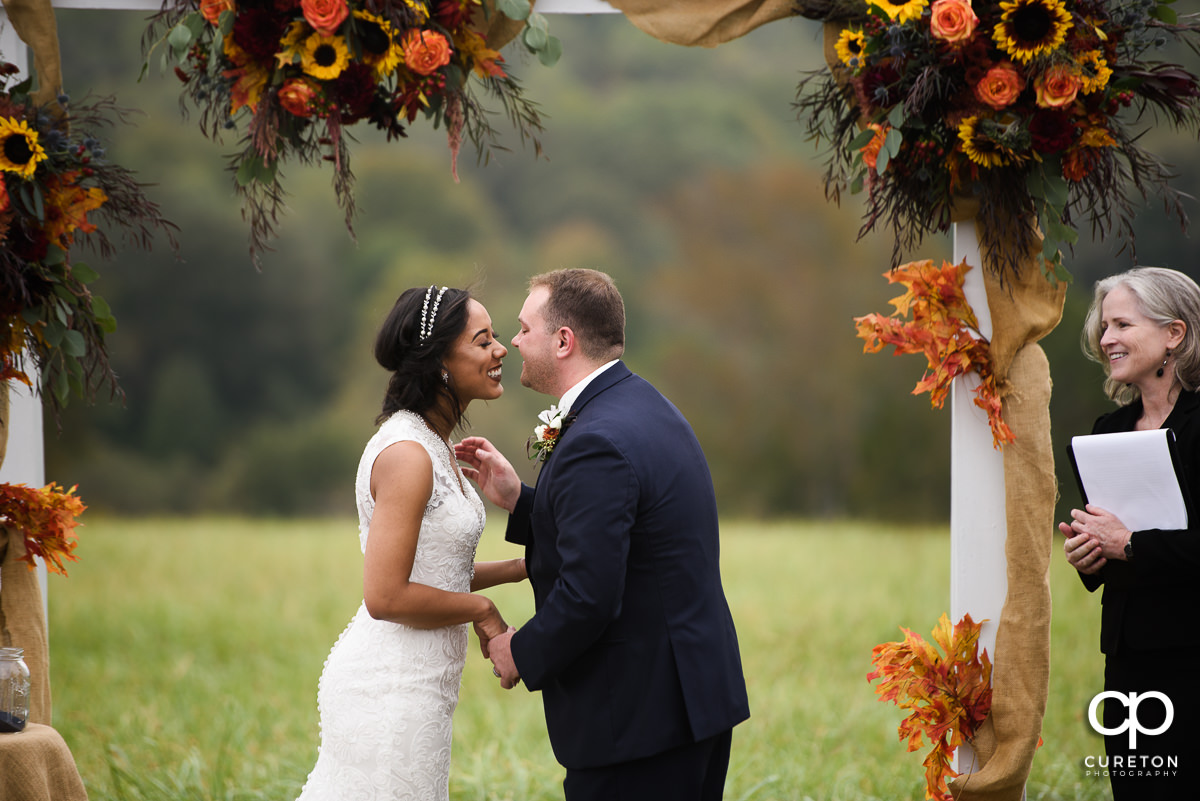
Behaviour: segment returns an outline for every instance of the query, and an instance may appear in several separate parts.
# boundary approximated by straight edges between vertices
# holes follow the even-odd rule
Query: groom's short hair
[[[604,362],[618,358],[623,354],[625,341],[625,312],[623,300],[612,278],[605,273],[590,269],[575,268],[552,271],[530,278],[530,290],[543,285],[550,291],[543,312],[547,326],[552,331],[566,326],[575,333],[584,356],[593,361]]]

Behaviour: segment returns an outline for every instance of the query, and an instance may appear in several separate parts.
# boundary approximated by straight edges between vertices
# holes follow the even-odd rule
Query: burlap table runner
[[[68,746],[56,730],[44,725],[30,722],[22,732],[0,734],[0,801],[86,801],[87,795]]]

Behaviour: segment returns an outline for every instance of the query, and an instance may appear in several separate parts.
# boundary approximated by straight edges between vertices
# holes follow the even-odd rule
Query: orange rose
[[[200,0],[200,12],[205,19],[211,24],[215,25],[219,23],[220,14],[226,10],[234,11],[234,5],[233,0]]]
[[[310,117],[313,112],[312,100],[317,96],[316,88],[307,80],[300,78],[291,78],[284,83],[279,90],[278,95],[280,105],[287,111],[297,117]]]
[[[1035,79],[1036,101],[1038,106],[1044,108],[1062,108],[1073,103],[1082,84],[1080,77],[1072,68],[1065,65],[1053,65]]]
[[[969,0],[934,0],[931,6],[930,31],[936,38],[952,43],[963,42],[971,37],[979,21],[973,10]]]
[[[403,39],[402,48],[406,65],[413,72],[423,75],[430,75],[439,68],[448,64],[451,58],[451,46],[443,35],[434,31],[422,31],[413,29],[409,31]]]
[[[324,36],[332,36],[337,29],[350,14],[345,0],[302,0],[301,5],[303,16],[313,29]]]
[[[1012,104],[1024,89],[1024,81],[1020,74],[1012,64],[1003,63],[989,69],[982,80],[974,86],[974,94],[980,101],[997,110],[1002,109]]]

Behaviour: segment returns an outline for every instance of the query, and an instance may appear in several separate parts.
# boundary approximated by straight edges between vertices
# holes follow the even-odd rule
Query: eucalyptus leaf
[[[524,31],[523,36],[524,43],[534,52],[538,52],[546,46],[548,40],[548,36],[544,30],[538,28],[527,26]]]
[[[904,124],[905,120],[904,103],[897,103],[889,112],[887,119],[889,124],[894,128],[899,128]]]
[[[548,32],[548,24],[544,16],[536,12],[531,12],[528,17],[526,23],[529,28],[535,28],[543,32]]]
[[[860,150],[865,147],[873,140],[876,132],[872,129],[868,128],[861,131],[854,137],[850,141],[848,148],[853,151]]]
[[[1176,12],[1168,6],[1159,4],[1150,15],[1168,25],[1173,25],[1177,23],[1178,18]]]
[[[186,55],[192,44],[195,40],[195,34],[187,24],[185,20],[172,28],[167,37],[167,42],[173,52],[178,60],[182,60]]]
[[[888,131],[882,150],[890,157],[898,156],[903,140],[902,134],[898,128],[893,128]],[[878,171],[883,172],[882,167]]]
[[[555,65],[561,57],[563,50],[561,41],[556,36],[549,36],[546,43],[545,47],[539,51],[538,55],[540,63],[546,67],[551,67]]]
[[[87,284],[91,283],[99,278],[99,274],[89,266],[81,262],[77,262],[71,266],[71,272],[72,276],[82,283]]]
[[[529,15],[532,8],[528,0],[499,0],[497,7],[503,14],[511,19],[520,21],[526,19]]]
[[[877,155],[876,164],[876,172],[881,175],[884,173],[890,161],[890,156],[886,149],[882,149]]]
[[[103,297],[92,295],[92,309],[93,315],[99,324],[111,333],[111,330],[107,329],[103,322],[111,321],[112,325],[112,330],[115,330],[115,318],[112,313],[109,303]]]
[[[63,351],[68,355],[77,358],[85,356],[87,351],[86,342],[82,334],[76,330],[70,329],[65,332],[62,344]]]
[[[57,246],[52,245],[48,247],[46,254],[42,260],[42,263],[47,266],[66,266],[67,251]],[[58,271],[60,272],[65,275],[65,271]]]
[[[54,382],[53,391],[55,396],[61,405],[66,405],[69,399],[69,395],[70,389],[68,376],[65,372],[60,370],[54,376]]]
[[[59,347],[67,330],[66,326],[61,322],[57,320],[51,320],[47,324],[42,333],[42,337],[48,346],[54,348]]]
[[[1044,195],[1047,202],[1053,206],[1056,210],[1060,210],[1064,208],[1068,199],[1069,191],[1069,186],[1066,180],[1059,175],[1047,175],[1044,185]]]
[[[241,187],[246,187],[258,179],[258,172],[262,164],[261,158],[256,155],[251,155],[242,160],[238,167],[236,178],[237,184]]]

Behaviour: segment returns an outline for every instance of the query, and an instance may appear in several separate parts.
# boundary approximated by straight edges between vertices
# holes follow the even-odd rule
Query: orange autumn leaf
[[[88,221],[87,214],[101,207],[108,199],[104,191],[97,187],[82,187],[77,182],[81,176],[77,170],[47,178],[44,191],[45,223],[44,230],[50,240],[66,247],[73,243],[73,234],[76,229],[88,234],[96,230],[96,225]]]
[[[951,757],[959,746],[973,737],[989,711],[992,697],[991,682],[992,667],[986,651],[979,655],[978,642],[982,622],[977,625],[967,613],[953,628],[943,613],[932,633],[935,647],[915,633],[902,627],[906,639],[874,646],[872,660],[875,669],[867,674],[867,681],[881,680],[874,690],[881,701],[888,701],[909,712],[898,727],[899,740],[906,741],[909,752],[919,750],[927,740],[932,747],[924,762],[927,800],[948,797],[947,779],[958,775],[951,767]]]
[[[891,316],[872,314],[854,319],[858,337],[864,340],[864,353],[876,353],[891,345],[895,354],[924,354],[928,366],[912,394],[930,393],[931,406],[942,409],[954,379],[973,371],[982,379],[975,391],[975,404],[987,413],[995,448],[1015,440],[1014,434],[1001,417],[1001,405],[991,364],[988,341],[978,335],[978,321],[963,292],[964,276],[970,266],[964,261],[957,265],[944,261],[939,267],[931,260],[909,262],[883,275],[891,282],[907,287],[903,294],[889,301],[895,310]]]
[[[36,557],[42,558],[50,572],[67,575],[62,560],[79,561],[73,553],[77,544],[73,531],[78,524],[77,518],[86,508],[81,499],[74,494],[76,487],[64,491],[53,482],[40,489],[30,488],[22,484],[0,484],[0,525],[15,528],[23,534],[26,552],[21,558],[33,569]]]

